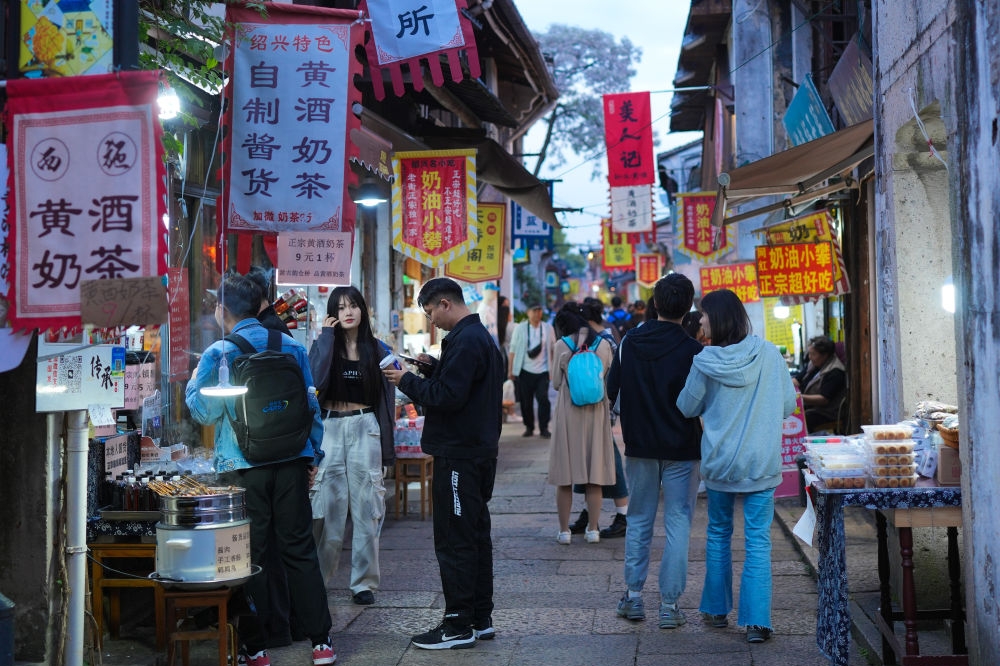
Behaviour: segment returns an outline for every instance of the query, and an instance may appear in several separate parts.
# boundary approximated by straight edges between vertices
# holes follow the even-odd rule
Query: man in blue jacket
[[[432,491],[434,541],[445,602],[444,620],[434,629],[411,638],[414,646],[424,649],[472,648],[476,641],[494,638],[491,614],[493,609],[493,565],[489,503],[493,492],[502,419],[502,386],[504,379],[504,362],[500,351],[480,319],[465,306],[461,287],[450,278],[433,278],[422,287],[417,301],[432,325],[449,332],[442,340],[440,360],[421,353],[419,360],[432,364],[423,377],[389,366],[382,373],[424,409],[425,420],[421,441],[423,452],[434,456]]]
[[[660,279],[654,286],[654,302],[659,317],[631,331],[623,339],[610,369],[607,380],[608,399],[612,402],[620,395],[620,414],[630,495],[627,524],[624,575],[627,588],[617,607],[617,615],[632,620],[644,620],[645,616],[642,594],[649,566],[649,554],[661,488],[663,492],[665,541],[659,572],[660,603],[658,624],[662,628],[676,628],[687,620],[676,604],[686,585],[690,528],[699,479],[700,431],[698,420],[684,417],[676,407],[676,398],[684,386],[694,358],[703,346],[687,335],[679,323],[693,303],[694,288],[688,277],[675,273]]]
[[[252,464],[244,458],[229,419],[236,419],[235,398],[203,395],[200,389],[218,384],[218,369],[224,352],[229,368],[242,352],[233,342],[219,340],[205,350],[194,375],[186,387],[186,403],[194,420],[215,428],[215,466],[224,482],[243,487],[250,524],[251,562],[258,566],[269,561],[269,550],[281,546],[292,608],[298,624],[312,642],[314,664],[333,664],[336,659],[330,636],[332,623],[312,532],[312,512],[308,492],[309,481],[322,454],[323,428],[307,355],[304,347],[290,336],[281,335],[281,351],[294,355],[303,373],[309,406],[313,411],[313,424],[307,440],[298,456],[265,464]],[[260,291],[251,278],[229,273],[219,290],[215,318],[224,332],[243,337],[258,350],[267,348],[268,332],[256,319],[261,303]],[[256,616],[247,616],[240,622],[240,636],[244,644],[244,661],[251,666],[269,666],[266,629],[272,611],[268,591],[268,572],[266,568],[247,582],[244,589],[256,610]]]

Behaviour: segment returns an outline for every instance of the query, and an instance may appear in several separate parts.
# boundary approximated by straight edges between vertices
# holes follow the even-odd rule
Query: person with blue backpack
[[[573,484],[584,484],[589,523],[584,533],[586,543],[597,543],[601,539],[598,527],[603,486],[613,485],[616,479],[609,406],[604,387],[604,379],[613,357],[612,345],[590,327],[579,304],[571,301],[566,303],[555,317],[554,324],[558,336],[553,353],[552,382],[558,393],[553,413],[552,441],[547,481],[557,487],[556,498],[559,527],[557,542],[566,546],[571,543],[570,518]]]

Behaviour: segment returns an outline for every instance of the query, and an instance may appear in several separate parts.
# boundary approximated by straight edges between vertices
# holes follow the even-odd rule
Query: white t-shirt
[[[522,366],[522,370],[534,374],[540,374],[548,371],[549,341],[545,335],[545,329],[541,322],[538,327],[531,326],[530,322],[525,322],[524,325],[526,329],[526,339],[525,354]],[[527,351],[532,349],[541,342],[542,347],[541,351],[534,359],[528,356]]]

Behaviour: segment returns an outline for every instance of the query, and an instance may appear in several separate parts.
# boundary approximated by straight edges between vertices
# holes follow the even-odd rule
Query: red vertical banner
[[[730,228],[719,229],[710,225],[717,197],[716,192],[697,192],[676,194],[677,205],[678,231],[681,241],[677,248],[681,253],[697,261],[712,261],[730,252],[733,248],[733,241],[729,238]],[[716,234],[722,234],[717,243],[715,241]]]
[[[651,109],[649,92],[632,92],[603,95],[605,132],[608,160],[609,184],[614,187],[655,183],[657,168],[654,157],[653,148]]]
[[[653,286],[660,277],[662,266],[662,259],[661,255],[653,253],[636,254],[636,265],[635,269],[636,281],[640,286],[647,287]]]
[[[395,177],[392,193],[393,247],[405,255],[429,266],[439,266],[450,263],[476,245],[479,235],[477,213],[475,150],[417,151],[396,153],[392,160]]]

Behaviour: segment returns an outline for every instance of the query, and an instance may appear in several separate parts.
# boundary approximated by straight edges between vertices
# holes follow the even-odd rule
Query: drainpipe
[[[66,547],[68,580],[70,594],[67,611],[68,625],[66,651],[66,666],[82,666],[86,585],[86,542],[87,470],[89,445],[87,415],[87,410],[74,410],[67,413],[67,457],[66,464],[67,486],[66,497],[67,543]]]

